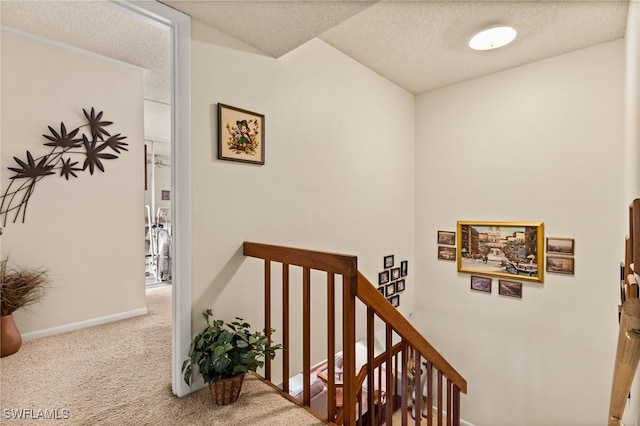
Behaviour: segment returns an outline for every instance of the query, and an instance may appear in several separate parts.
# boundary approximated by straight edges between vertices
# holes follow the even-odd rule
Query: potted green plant
[[[193,367],[197,365],[199,373],[211,390],[214,403],[221,405],[232,403],[238,398],[244,378],[245,373],[263,367],[265,359],[274,359],[275,351],[282,348],[280,344],[272,346],[264,332],[252,332],[250,325],[241,318],[236,317],[236,321],[229,323],[219,320],[212,320],[212,310],[208,309],[202,313],[208,325],[197,335],[193,338],[189,351],[189,358],[183,362],[182,369],[185,382],[191,386]]]
[[[18,351],[22,344],[22,337],[14,321],[13,312],[36,302],[42,295],[49,280],[47,270],[39,268],[19,267],[10,266],[6,256],[0,263],[0,357],[8,356]]]

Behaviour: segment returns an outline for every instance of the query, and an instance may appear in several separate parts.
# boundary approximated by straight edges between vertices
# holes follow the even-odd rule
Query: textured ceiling
[[[468,0],[432,1],[383,0],[379,1],[297,0],[228,1],[206,0],[162,0],[167,4],[276,58],[317,37],[412,93],[418,93],[590,46],[624,37],[627,17],[628,0],[592,1],[588,0],[534,1],[503,0],[499,1]],[[95,1],[20,1],[0,0],[1,20],[3,24],[109,56],[146,68],[145,97],[160,102],[169,102],[169,34]],[[515,42],[505,48],[493,51],[477,52],[468,49],[467,43],[473,32],[492,24],[506,24],[514,26],[520,32]]]
[[[103,2],[89,1],[22,1],[0,0],[0,22],[4,25],[55,41],[73,46],[142,67],[146,70],[144,82],[145,98],[164,103],[170,103],[170,33],[114,8]]]
[[[314,37],[318,37],[378,73],[413,93],[418,93],[590,46],[624,37],[627,17],[628,0],[591,1],[575,0],[550,1],[542,0],[529,1],[507,0],[495,1],[473,0],[425,1],[411,0],[353,1],[222,1],[162,0],[167,4],[202,21],[275,57],[283,55]],[[476,52],[466,46],[474,32],[493,24],[507,24],[515,27],[519,34],[515,42],[507,47],[493,51]]]

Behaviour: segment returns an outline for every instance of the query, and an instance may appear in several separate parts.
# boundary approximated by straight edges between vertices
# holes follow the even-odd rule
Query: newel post
[[[622,312],[618,340],[616,358],[613,379],[609,415],[609,426],[617,426],[621,425],[622,416],[624,412],[626,402],[636,371],[640,357],[640,299],[628,299],[622,306]]]
[[[356,387],[355,379],[356,375],[355,366],[355,324],[356,320],[355,316],[356,312],[355,297],[357,286],[357,265],[350,277],[344,274],[343,279],[343,369],[344,376],[343,393],[343,413],[344,425],[356,425]]]

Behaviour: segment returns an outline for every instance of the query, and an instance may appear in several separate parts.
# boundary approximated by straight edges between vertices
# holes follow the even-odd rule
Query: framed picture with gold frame
[[[544,263],[544,226],[542,222],[507,222],[485,221],[457,221],[457,264],[459,272],[512,278],[516,276],[520,279],[530,281],[543,282]]]

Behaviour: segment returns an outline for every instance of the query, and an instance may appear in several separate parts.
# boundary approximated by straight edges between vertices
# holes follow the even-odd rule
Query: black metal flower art
[[[14,224],[20,216],[24,224],[28,202],[35,188],[35,184],[46,176],[53,175],[59,170],[59,176],[66,179],[79,177],[76,173],[88,169],[92,176],[96,168],[103,172],[105,171],[102,161],[116,159],[123,151],[127,151],[127,143],[122,141],[127,138],[119,133],[113,136],[104,128],[113,124],[113,121],[102,121],[103,111],[96,113],[93,107],[89,111],[82,109],[87,123],[68,132],[64,123],[60,123],[60,131],[55,130],[52,126],[48,126],[50,134],[41,135],[48,141],[43,144],[53,149],[47,154],[35,159],[30,151],[26,151],[26,160],[13,157],[19,167],[7,167],[16,174],[10,177],[10,182],[1,198],[0,209],[0,216],[5,227],[9,216],[12,212]],[[71,161],[77,156],[84,157],[84,162],[82,168],[76,167],[79,161]],[[80,133],[83,128],[88,128],[86,134]]]

